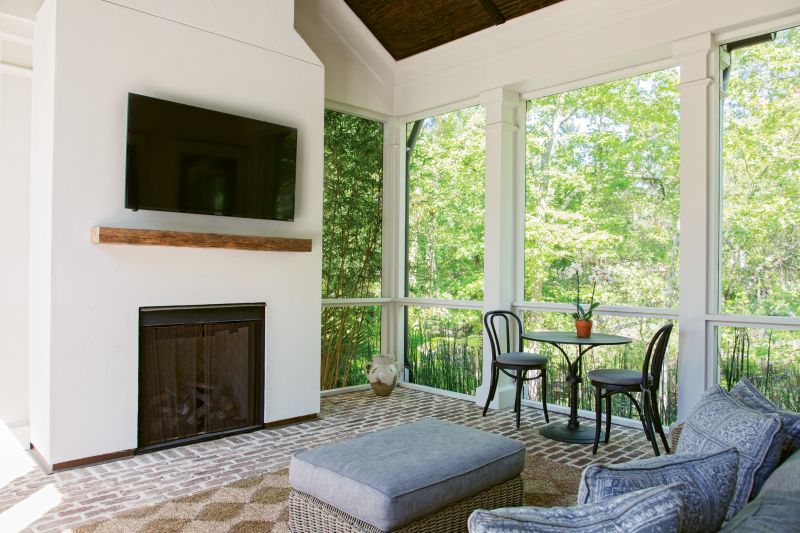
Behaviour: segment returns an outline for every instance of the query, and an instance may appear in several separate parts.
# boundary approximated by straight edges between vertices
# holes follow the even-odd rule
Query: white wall
[[[52,187],[51,259],[47,268],[32,273],[31,285],[51,284],[52,290],[36,304],[37,314],[46,315],[49,307],[51,341],[37,346],[31,357],[49,371],[49,386],[38,374],[31,377],[50,392],[49,419],[32,415],[32,442],[51,464],[136,447],[138,308],[144,306],[267,301],[265,422],[316,413],[319,409],[321,234],[324,69],[294,32],[292,2],[249,0],[231,7],[226,0],[183,1],[164,6],[149,0],[124,0],[125,7],[100,0],[46,0],[42,9],[55,23],[39,27],[35,47],[38,54],[33,84],[46,87],[34,94],[34,107],[47,106],[48,90],[56,90],[52,111],[37,115],[34,127],[42,131],[52,130],[52,144],[45,135],[34,137],[34,157],[46,160],[52,145],[52,168],[38,167],[34,181]],[[298,127],[298,170],[295,222],[262,221],[198,215],[125,210],[123,206],[126,135],[127,92],[133,92]],[[96,225],[313,238],[312,253],[280,253],[153,247],[91,245],[88,231]],[[34,218],[48,206],[36,200]]]
[[[0,345],[0,423],[9,427],[23,444],[28,441],[28,246],[31,85],[31,63],[33,24],[0,14],[0,187],[4,199],[0,214],[0,238],[3,243],[3,258],[0,262],[0,335],[4,341]]]
[[[394,93],[395,61],[344,2],[339,0],[296,0],[295,26],[326,67],[325,82],[325,97],[331,107],[367,115],[389,115],[393,113]]]
[[[671,59],[673,42],[701,33],[716,33],[799,12],[800,6],[797,0],[771,0],[767,2],[754,2],[750,0],[567,0],[398,62],[395,75],[394,114],[400,116],[417,113],[478,95],[492,88],[506,87],[524,93],[646,63]]]

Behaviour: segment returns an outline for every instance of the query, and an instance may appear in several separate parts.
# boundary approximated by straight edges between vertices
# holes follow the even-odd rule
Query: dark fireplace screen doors
[[[139,351],[139,393],[138,452],[152,451],[191,442],[263,428],[264,358],[264,303],[237,305],[177,307],[152,307],[140,309]]]

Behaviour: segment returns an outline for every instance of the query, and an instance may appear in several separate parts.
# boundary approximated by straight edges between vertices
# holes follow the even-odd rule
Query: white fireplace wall
[[[32,334],[41,341],[31,343],[32,390],[42,393],[42,409],[31,409],[31,441],[51,464],[136,448],[138,344],[138,309],[142,306],[267,302],[265,357],[265,421],[281,420],[319,412],[320,312],[324,68],[293,29],[293,0],[182,0],[168,3],[151,0],[46,0],[39,15],[41,21],[34,46],[43,68],[34,70],[34,107],[49,110],[34,114],[33,158],[50,164],[33,164],[33,187],[53,193],[51,203],[45,197],[32,201],[33,216],[48,222],[32,235],[38,267],[31,269],[31,316],[45,318]],[[297,197],[294,223],[124,209],[127,92],[133,92],[296,127],[298,131]],[[311,253],[258,252],[211,249],[91,245],[89,229],[97,225],[207,232],[313,238]]]
[[[28,441],[28,253],[29,190],[32,39],[34,23],[19,18],[0,13],[0,185],[4,199],[0,213],[0,237],[3,243],[3,258],[0,264],[0,325],[3,341],[0,347],[0,433],[8,429],[25,445]]]

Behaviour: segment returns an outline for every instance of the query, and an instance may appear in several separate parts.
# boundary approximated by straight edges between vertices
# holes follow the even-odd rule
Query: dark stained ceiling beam
[[[490,16],[493,20],[495,24],[503,24],[506,20],[504,16],[493,2],[492,0],[479,0],[481,4],[485,10]]]

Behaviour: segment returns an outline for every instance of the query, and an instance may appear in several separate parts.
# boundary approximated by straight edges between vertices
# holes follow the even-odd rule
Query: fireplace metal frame
[[[139,341],[141,350],[143,327],[162,326],[177,326],[181,325],[257,321],[261,322],[260,342],[256,342],[254,387],[256,395],[254,419],[261,422],[251,425],[223,431],[204,433],[135,448],[134,454],[147,453],[254,431],[264,429],[265,377],[265,343],[266,327],[265,314],[266,304],[262,302],[253,303],[185,306],[152,306],[139,308]],[[138,433],[141,423],[142,412],[140,406],[144,404],[143,388],[140,384],[138,392],[137,423],[137,445],[139,440]],[[144,382],[143,367],[139,359],[138,372],[139,383]]]

